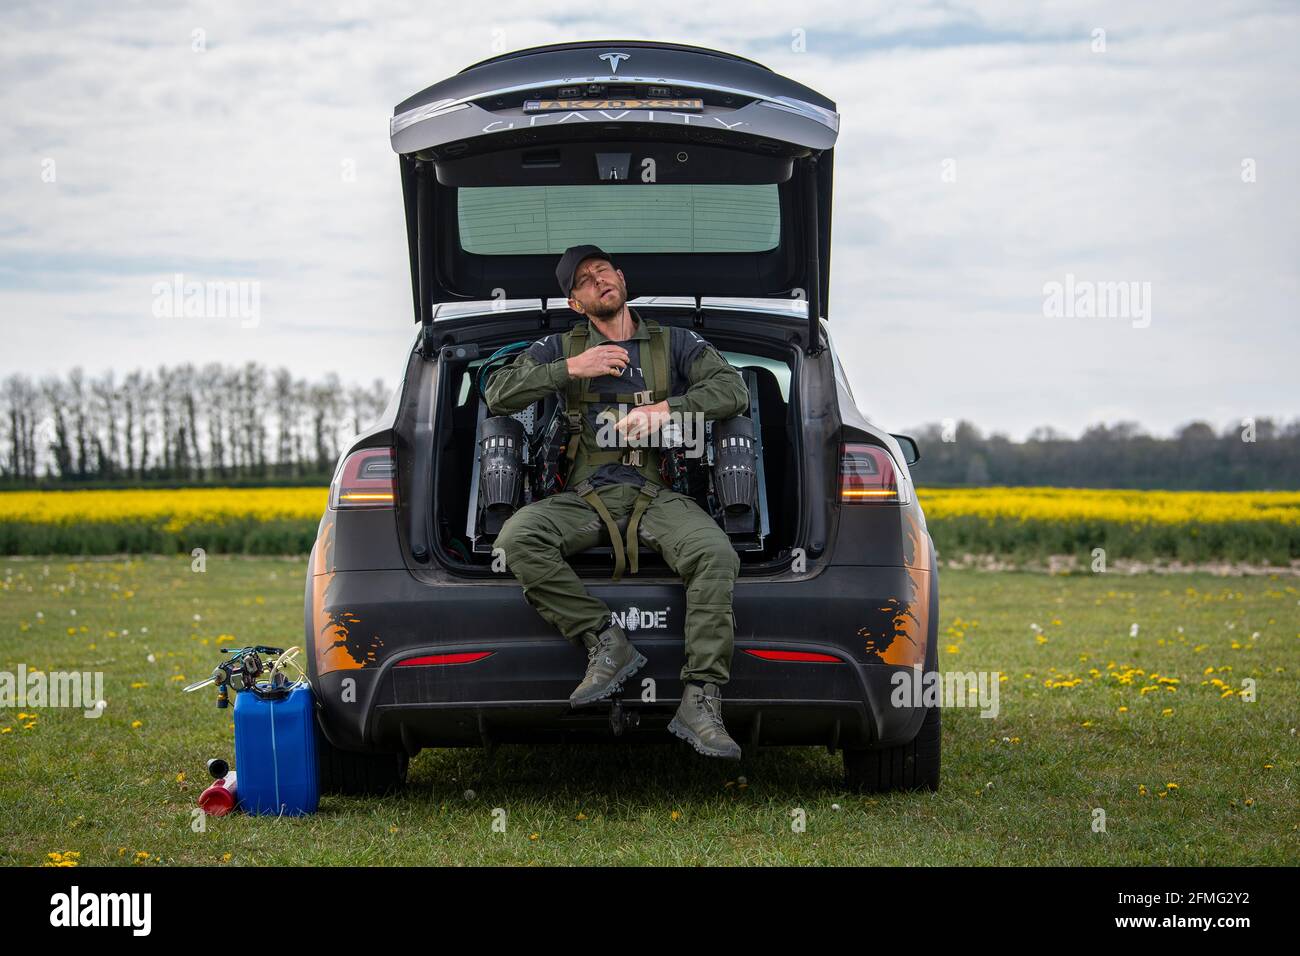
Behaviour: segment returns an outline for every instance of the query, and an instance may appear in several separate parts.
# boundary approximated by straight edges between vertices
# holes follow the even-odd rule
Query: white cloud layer
[[[0,373],[119,369],[185,361],[270,361],[305,376],[336,369],[346,380],[395,379],[413,332],[400,188],[385,125],[395,102],[495,51],[574,39],[653,38],[706,45],[752,57],[832,97],[843,115],[836,160],[831,327],[864,412],[896,431],[924,421],[964,418],[1020,436],[1039,423],[1074,433],[1097,419],[1131,418],[1158,432],[1197,417],[1222,425],[1247,415],[1300,415],[1295,385],[1300,209],[1297,175],[1300,11],[1264,0],[1221,3],[711,3],[671,11],[644,5],[507,2],[452,7],[410,3],[6,4],[0,18],[0,304],[5,337]],[[262,318],[255,329],[233,320],[157,319],[151,309],[154,284],[181,273],[194,280],[260,280]],[[1122,319],[1044,318],[1043,285],[1070,275],[1082,280],[1150,282],[1153,300],[1149,328]],[[790,50],[794,30],[805,30],[807,53]],[[1244,159],[1254,160],[1258,181],[1242,182]],[[1106,52],[1092,51],[1095,29],[1106,30]]]

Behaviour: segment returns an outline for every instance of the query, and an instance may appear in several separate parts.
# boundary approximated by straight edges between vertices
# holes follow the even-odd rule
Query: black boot
[[[589,661],[585,677],[569,698],[572,707],[584,706],[607,698],[620,691],[625,680],[647,663],[647,659],[631,644],[622,628],[616,624],[611,624],[598,635],[584,635],[584,643],[588,646]]]
[[[680,705],[674,717],[668,726],[669,731],[687,741],[700,753],[707,756],[736,760],[741,759],[741,749],[726,731],[721,715],[721,697],[717,684],[707,683],[702,687],[688,683],[685,687]]]

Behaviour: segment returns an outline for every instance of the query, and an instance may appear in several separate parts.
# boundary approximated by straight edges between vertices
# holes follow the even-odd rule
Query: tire
[[[342,750],[336,747],[324,737],[317,714],[316,736],[319,789],[322,794],[361,795],[383,795],[400,789],[406,781],[409,760],[405,753],[368,752],[364,753]]]
[[[939,789],[941,748],[941,709],[927,708],[923,722],[915,738],[908,743],[892,747],[872,749],[860,748],[843,750],[843,760],[846,786],[854,792],[879,793],[897,790]]]

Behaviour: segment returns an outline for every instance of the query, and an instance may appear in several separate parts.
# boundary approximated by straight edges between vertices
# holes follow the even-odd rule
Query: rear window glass
[[[460,244],[466,252],[487,255],[558,255],[572,245],[592,243],[612,253],[763,252],[776,248],[781,230],[777,184],[624,184],[608,185],[465,187],[457,195]]]

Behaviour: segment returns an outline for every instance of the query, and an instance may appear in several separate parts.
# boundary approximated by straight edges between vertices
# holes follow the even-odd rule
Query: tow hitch
[[[612,732],[615,737],[621,736],[626,728],[639,728],[640,716],[637,710],[629,710],[623,706],[622,701],[614,700],[611,704],[609,715],[609,721]]]

